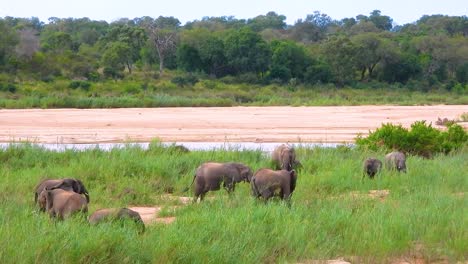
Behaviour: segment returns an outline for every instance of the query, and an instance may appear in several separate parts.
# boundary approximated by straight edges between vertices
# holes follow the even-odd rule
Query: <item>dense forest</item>
[[[205,79],[231,83],[294,85],[314,86],[326,84],[333,87],[367,87],[374,83],[389,84],[388,87],[404,87],[414,90],[428,91],[435,88],[464,94],[467,90],[468,74],[468,17],[438,15],[424,16],[414,23],[395,26],[391,17],[384,15],[377,9],[369,14],[337,20],[317,11],[291,25],[285,24],[286,16],[272,12],[249,19],[237,19],[233,17],[206,17],[182,25],[176,17],[143,17],[131,19],[123,18],[111,23],[83,18],[49,18],[47,23],[35,18],[22,18],[8,17],[0,18],[0,90],[13,93],[20,82],[52,82],[58,79],[73,81],[72,88],[89,86],[93,82],[131,78],[138,80],[158,79],[169,73],[172,83],[180,87],[192,85],[200,80]]]

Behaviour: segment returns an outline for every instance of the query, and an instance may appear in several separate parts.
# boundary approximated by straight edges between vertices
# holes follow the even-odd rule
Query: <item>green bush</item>
[[[75,89],[80,88],[86,91],[88,91],[91,85],[92,84],[86,81],[74,80],[70,82],[69,87],[70,88]]]
[[[198,82],[199,81],[197,77],[191,74],[187,74],[189,75],[181,76],[177,76],[171,79],[171,82],[175,84],[180,87],[183,87],[187,85],[192,85],[192,86]]]
[[[468,133],[460,126],[456,124],[449,125],[447,131],[440,131],[424,121],[416,121],[411,126],[410,131],[400,125],[395,125],[390,123],[384,124],[373,132],[369,133],[368,137],[362,137],[360,134],[356,139],[356,143],[358,147],[375,151],[380,149],[391,150],[399,150],[411,154],[426,157],[431,157],[435,154],[440,153],[448,153],[458,149],[465,145],[468,140]]]
[[[17,90],[17,88],[15,84],[10,83],[4,84],[0,83],[0,91],[8,92],[13,93],[15,93]]]

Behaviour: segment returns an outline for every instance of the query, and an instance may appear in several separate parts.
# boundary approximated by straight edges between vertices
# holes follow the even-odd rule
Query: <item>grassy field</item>
[[[167,79],[145,81],[142,79],[114,81],[88,82],[86,88],[69,88],[73,81],[67,80],[58,80],[51,82],[23,82],[17,85],[16,92],[0,91],[0,108],[104,108],[127,107],[159,107],[202,106],[272,106],[287,105],[302,106],[369,105],[383,104],[406,105],[437,104],[468,104],[468,95],[465,91],[460,93],[450,92],[443,88],[437,89],[432,88],[426,91],[378,83],[364,84],[354,87],[337,88],[332,85],[305,86],[301,85],[294,86],[273,84],[269,85],[259,85],[238,83],[234,84],[213,80],[202,80],[194,85],[184,86],[178,86]]]
[[[297,152],[303,166],[298,172],[297,188],[293,195],[291,209],[278,200],[266,204],[254,200],[250,195],[249,185],[241,182],[231,198],[223,191],[211,193],[205,202],[181,207],[174,213],[165,212],[178,218],[170,225],[157,224],[149,226],[144,234],[139,235],[132,225],[105,224],[98,226],[90,226],[80,218],[56,222],[37,212],[33,204],[33,188],[41,178],[75,177],[83,180],[91,195],[90,213],[99,208],[135,205],[170,206],[176,203],[163,200],[160,195],[174,189],[174,195],[191,195],[180,191],[192,181],[195,168],[204,161],[239,161],[257,169],[271,166],[268,156],[260,151],[236,150],[196,151],[183,154],[155,143],[147,151],[133,146],[108,152],[97,150],[54,152],[34,147],[11,147],[0,151],[0,197],[2,205],[0,212],[0,263],[246,263],[295,262],[343,257],[356,263],[387,263],[403,257],[424,259],[428,262],[443,260],[453,263],[468,260],[468,219],[466,214],[468,182],[468,151],[465,149],[449,156],[437,156],[430,160],[410,156],[407,161],[408,174],[384,171],[374,180],[362,179],[362,160],[369,156],[383,157],[383,153],[365,153],[345,147],[333,149],[317,148],[309,149],[299,148]],[[389,190],[389,196],[374,199],[366,195],[372,190]]]

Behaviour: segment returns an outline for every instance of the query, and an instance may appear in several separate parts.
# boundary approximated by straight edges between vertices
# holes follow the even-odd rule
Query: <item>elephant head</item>
[[[251,178],[252,178],[253,174],[252,170],[247,166],[244,165],[240,163],[231,163],[238,169],[239,173],[238,175],[234,175],[234,181],[237,182],[250,182]]]
[[[406,172],[406,166],[405,159],[399,159],[397,160],[397,164],[396,166],[398,171]]]
[[[281,169],[285,170],[290,171],[293,169],[293,165],[297,164],[295,151],[293,147],[285,144],[283,144],[279,146],[273,151],[272,158],[273,160],[276,164],[277,169]]]
[[[266,200],[278,195],[278,191],[281,198],[289,202],[290,198],[296,187],[297,175],[295,170],[288,171],[286,170],[282,170],[260,169],[255,174],[252,179],[251,183],[252,195],[258,198],[262,198]]]
[[[406,172],[406,157],[404,153],[397,151],[389,153],[385,156],[385,160],[386,166],[388,169],[395,169],[398,171]]]
[[[57,189],[70,190],[75,192],[79,194],[84,194],[88,203],[90,202],[89,194],[83,183],[80,180],[71,178],[66,178],[62,180],[62,181],[55,185],[48,187],[50,190]]]
[[[368,175],[371,179],[372,178],[380,171],[382,166],[382,162],[379,160],[375,158],[369,158],[364,161],[364,173]]]

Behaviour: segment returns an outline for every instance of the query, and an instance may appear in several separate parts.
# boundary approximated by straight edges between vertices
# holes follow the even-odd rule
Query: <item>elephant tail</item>
[[[188,191],[193,184],[195,180],[196,176],[195,174],[193,177],[192,183],[181,192],[185,192],[184,193]]]

